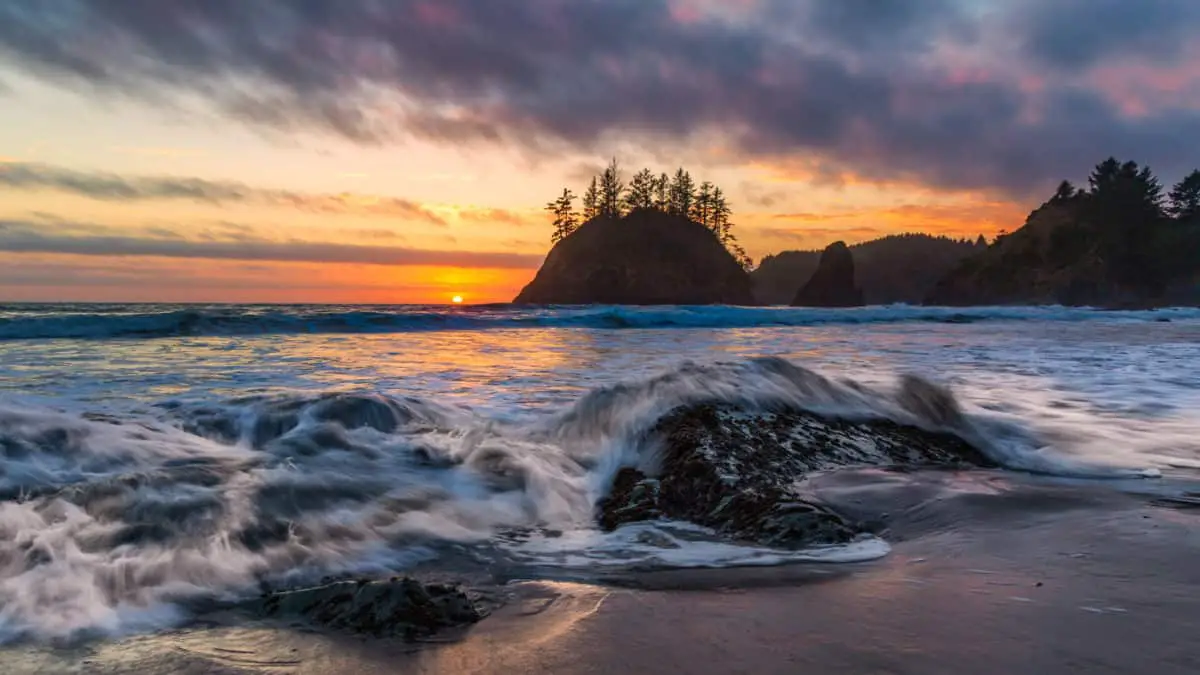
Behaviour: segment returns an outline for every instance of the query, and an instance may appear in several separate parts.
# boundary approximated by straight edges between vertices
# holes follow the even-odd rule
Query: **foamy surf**
[[[682,406],[720,401],[750,411],[789,407],[846,419],[880,419],[959,434],[1006,467],[1069,475],[1126,476],[1132,472],[1058,455],[1032,430],[967,409],[945,389],[911,376],[884,388],[833,380],[779,358],[712,364],[685,364],[657,376],[594,389],[558,413],[498,420],[468,409],[415,397],[339,393],[246,397],[215,404],[165,404],[156,417],[89,416],[12,406],[0,409],[0,446],[5,454],[0,495],[0,640],[65,638],[141,630],[185,619],[179,603],[199,598],[236,599],[268,585],[304,583],[327,575],[397,572],[428,561],[448,545],[468,548],[480,563],[577,570],[629,567],[707,567],[861,561],[887,554],[886,541],[865,536],[843,546],[787,551],[723,540],[711,531],[678,522],[637,523],[604,534],[595,528],[595,508],[617,470],[626,466],[653,467],[657,451],[645,433],[660,417]],[[870,452],[830,465],[871,465]]]

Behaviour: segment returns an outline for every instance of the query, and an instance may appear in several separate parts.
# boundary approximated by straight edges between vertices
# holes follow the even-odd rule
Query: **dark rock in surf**
[[[618,304],[641,305],[672,304],[696,305],[719,304],[754,305],[749,275],[709,229],[687,218],[641,208],[620,219],[597,217],[586,222],[552,248],[534,279],[516,296],[515,303],[540,304]]]
[[[808,281],[797,293],[791,304],[795,306],[816,307],[855,307],[864,305],[862,290],[856,285],[853,255],[844,242],[838,241],[827,247],[822,254],[816,270]]]
[[[340,581],[316,587],[268,593],[247,605],[247,609],[263,617],[306,622],[337,630],[380,637],[400,637],[412,639],[430,635],[442,629],[478,622],[484,615],[464,590],[455,586],[439,584],[424,584],[414,579],[406,577],[380,581]]]
[[[995,466],[984,454],[956,436],[878,420],[856,421],[825,418],[800,410],[749,411],[729,405],[703,405],[682,408],[663,418],[652,431],[649,440],[661,449],[661,466],[653,478],[631,468],[618,472],[608,496],[599,503],[597,517],[602,528],[613,529],[623,524],[665,517],[698,523],[738,539],[776,547],[792,548],[849,542],[868,528],[804,497],[794,486],[809,472],[852,466],[914,467],[927,466]]]

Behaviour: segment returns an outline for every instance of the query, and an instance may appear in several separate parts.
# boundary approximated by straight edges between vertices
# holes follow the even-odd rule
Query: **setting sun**
[[[452,301],[455,304],[459,304],[463,303],[463,297],[460,295],[457,295],[453,296]]]

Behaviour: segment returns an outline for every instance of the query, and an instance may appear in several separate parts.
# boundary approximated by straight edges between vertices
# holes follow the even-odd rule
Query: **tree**
[[[688,216],[690,214],[695,192],[695,185],[689,173],[679,167],[669,188],[668,199],[669,197],[668,212],[674,215]]]
[[[648,209],[654,207],[655,197],[656,178],[649,169],[644,169],[633,175],[624,199],[624,206],[629,212],[638,209]]]
[[[600,189],[599,211],[600,215],[611,218],[617,218],[621,216],[621,198],[623,191],[623,185],[619,176],[619,169],[617,161],[614,157],[604,171],[600,179],[599,191]]]
[[[579,226],[578,214],[574,209],[573,203],[575,196],[569,188],[564,188],[562,193],[556,200],[546,204],[545,209],[553,214],[554,231],[551,237],[552,243],[557,243],[575,231]]]
[[[1180,220],[1190,220],[1200,217],[1200,170],[1194,170],[1173,187],[1168,196],[1168,211],[1170,215]]]
[[[984,236],[980,234],[974,243],[975,247],[980,249],[987,248],[988,244]]]
[[[583,197],[583,219],[589,220],[595,217],[599,214],[600,198],[597,179],[594,175],[590,184]]]
[[[655,181],[653,188],[653,207],[661,211],[668,212],[670,205],[670,194],[669,192],[670,180],[668,176],[664,171]]]
[[[1059,185],[1054,195],[1051,199],[1052,202],[1068,201],[1074,198],[1079,193],[1071,181],[1063,180]]]
[[[1115,183],[1120,172],[1121,164],[1115,157],[1110,156],[1094,168],[1088,179],[1090,194],[1094,196],[1099,194],[1110,188]]]
[[[709,229],[714,232],[722,243],[727,245],[737,239],[731,233],[732,224],[729,220],[732,212],[720,187],[714,187],[710,196]]]
[[[689,216],[692,220],[712,229],[711,225],[713,208],[714,194],[713,196],[714,185],[708,181],[702,182],[693,202]]]

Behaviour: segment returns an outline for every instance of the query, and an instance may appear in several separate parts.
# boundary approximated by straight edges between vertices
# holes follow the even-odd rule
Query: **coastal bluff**
[[[519,304],[549,304],[706,305],[710,304],[755,305],[749,275],[713,232],[704,226],[685,217],[650,209],[637,209],[620,218],[600,216],[588,220],[554,246],[534,278],[513,301]]]

